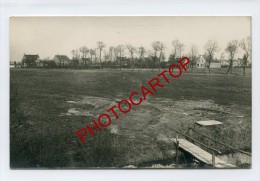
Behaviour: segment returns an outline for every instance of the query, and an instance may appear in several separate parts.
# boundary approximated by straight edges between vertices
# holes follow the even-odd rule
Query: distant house
[[[56,63],[52,60],[46,59],[45,59],[41,61],[42,67],[49,68],[53,68],[57,67]]]
[[[221,60],[219,60],[215,58],[216,59],[213,59],[210,63],[210,68],[221,68],[221,64],[222,66]]]
[[[63,55],[58,55],[60,54],[56,55],[55,55],[53,59],[53,60],[57,66],[62,67],[67,67],[71,64],[71,60],[67,57],[69,56]]]
[[[21,62],[15,61],[11,61],[10,64],[10,68],[21,68],[22,66],[21,67]]]
[[[211,62],[210,64],[210,68],[221,68],[221,63],[219,62]]]
[[[221,67],[228,67],[229,65],[229,61],[224,59],[222,60],[221,61]]]
[[[239,58],[238,59],[233,61],[233,67],[239,67],[243,65],[243,59]]]
[[[36,66],[37,62],[40,61],[40,58],[38,54],[36,55],[31,55],[27,54],[27,56],[25,53],[22,59],[22,66],[27,67],[32,67]]]
[[[206,63],[205,57],[204,59],[203,55],[199,55],[198,59],[196,63],[196,67],[199,68],[207,68],[209,65],[207,61]],[[210,68],[221,68],[221,64],[220,61],[219,61],[215,59],[216,60],[211,61],[210,66]]]
[[[121,64],[121,67],[126,68],[128,67],[129,63],[129,61],[127,57],[117,57],[116,59],[116,63],[117,61],[120,67]]]
[[[240,58],[236,59],[238,60],[233,60],[233,67],[237,67],[242,66],[243,62],[241,61],[244,61]],[[230,60],[222,60],[221,65],[221,67],[229,67],[230,63]]]
[[[10,68],[12,68],[16,67],[16,61],[12,62],[14,61],[10,61]]]
[[[44,66],[44,62],[41,60],[37,59],[35,62],[35,66],[38,67],[43,67]]]
[[[199,68],[205,68],[207,64],[206,65],[206,61],[202,55],[199,55],[199,56],[196,62],[196,67]]]

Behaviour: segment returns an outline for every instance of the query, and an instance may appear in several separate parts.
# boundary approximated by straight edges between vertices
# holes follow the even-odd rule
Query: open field
[[[210,75],[204,74],[184,74],[178,79],[160,89],[145,102],[135,108],[129,113],[124,115],[120,114],[120,120],[113,120],[112,126],[91,138],[83,145],[76,135],[76,131],[105,111],[114,103],[119,100],[127,98],[132,91],[139,91],[140,84],[146,85],[146,82],[157,75],[159,71],[144,71],[82,70],[67,70],[61,69],[57,70],[39,69],[11,69],[10,74],[11,113],[10,118],[11,148],[11,168],[37,167],[41,168],[74,167],[82,168],[89,167],[121,167],[129,165],[144,166],[149,162],[167,159],[157,141],[159,137],[175,137],[174,133],[168,129],[169,127],[185,132],[191,123],[200,120],[215,119],[223,122],[224,126],[209,130],[200,129],[218,140],[238,148],[251,152],[251,71],[245,76],[236,75],[214,74]],[[209,142],[223,152],[229,153],[231,151]]]

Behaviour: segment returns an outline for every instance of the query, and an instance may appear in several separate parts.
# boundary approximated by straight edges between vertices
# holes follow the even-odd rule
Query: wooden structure
[[[202,163],[209,165],[212,165],[213,167],[220,168],[235,168],[236,166],[227,163],[220,159],[216,157],[214,151],[211,154],[202,149],[201,148],[185,139],[178,139],[172,138],[171,140],[175,143],[177,144],[177,140],[179,142],[177,147],[183,151],[187,152],[192,155],[195,159]]]
[[[224,124],[222,122],[214,120],[207,120],[205,121],[200,121],[194,122],[197,124],[201,126],[210,126]]]
[[[214,120],[207,120],[205,121],[198,121],[190,125],[186,133],[182,133],[176,130],[169,128],[172,130],[176,132],[176,138],[170,138],[171,141],[175,143],[176,147],[176,164],[178,164],[178,162],[179,150],[183,151],[185,154],[185,152],[192,156],[193,158],[203,164],[211,165],[216,168],[236,168],[236,166],[231,164],[229,164],[215,156],[215,152],[221,154],[221,152],[194,139],[187,134],[191,131],[204,137],[215,142],[216,143],[227,147],[235,151],[237,151],[247,155],[251,156],[251,154],[242,150],[240,150],[231,146],[216,140],[196,130],[195,129],[195,125],[203,126],[203,127],[220,125],[224,124],[222,122]],[[212,152],[213,153],[210,153],[204,150],[198,146],[193,143],[196,143],[205,148],[206,148]],[[180,139],[179,140],[178,135],[182,135],[185,139]]]

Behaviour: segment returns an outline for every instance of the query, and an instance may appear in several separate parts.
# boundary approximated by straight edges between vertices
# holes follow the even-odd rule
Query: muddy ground
[[[109,71],[65,70],[12,69],[11,74],[11,112],[10,116],[11,150],[11,167],[18,168],[38,167],[43,168],[76,168],[103,167],[124,167],[130,165],[147,167],[145,166],[155,167],[162,164],[174,167],[172,157],[174,148],[168,145],[162,145],[161,140],[177,136],[170,128],[185,132],[190,125],[196,121],[214,119],[224,123],[214,128],[205,128],[195,127],[202,132],[220,141],[240,149],[251,152],[251,73],[246,76],[228,75],[185,74],[181,77],[149,97],[147,101],[135,107],[127,114],[120,114],[120,119],[112,121],[112,125],[83,144],[79,140],[75,134],[77,130],[85,125],[122,99],[126,99],[132,91],[137,91],[141,85],[145,85],[148,80],[157,75],[158,71]],[[193,137],[220,150],[228,155],[232,150],[215,144],[203,138],[191,133]]]
[[[120,119],[116,120],[113,120],[112,124],[107,128],[111,135],[116,135],[122,138],[126,143],[128,142],[133,146],[128,148],[126,165],[139,165],[146,162],[150,162],[158,160],[165,160],[170,158],[170,151],[174,157],[174,149],[172,148],[165,149],[160,147],[160,140],[170,138],[175,138],[177,133],[168,128],[172,128],[184,133],[190,125],[194,124],[196,121],[207,120],[218,120],[224,123],[223,125],[213,126],[208,128],[196,127],[197,129],[221,142],[228,143],[236,136],[238,140],[244,139],[242,131],[248,132],[247,122],[250,122],[250,115],[247,115],[247,111],[240,111],[246,109],[250,109],[250,107],[244,107],[236,105],[226,106],[220,105],[211,100],[203,100],[199,101],[185,100],[180,101],[172,99],[158,98],[151,97],[140,105],[133,108],[130,113],[124,114],[120,114]],[[78,100],[70,100],[66,102],[70,107],[66,113],[61,113],[61,116],[84,116],[89,117],[89,121],[97,118],[99,113],[106,110],[117,103],[120,100],[124,98],[119,96],[114,99],[98,97],[85,96]],[[250,143],[239,143],[233,142],[232,146],[243,149],[247,149],[250,147]],[[221,149],[222,152],[233,151],[224,147],[220,147],[217,144],[211,145]],[[209,142],[207,139],[201,138],[196,135],[189,135],[191,136],[207,143]],[[233,138],[229,136],[233,134]],[[237,128],[239,131],[235,132]]]

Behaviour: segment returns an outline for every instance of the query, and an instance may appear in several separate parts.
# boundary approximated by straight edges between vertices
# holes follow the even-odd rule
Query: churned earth
[[[211,120],[212,119],[221,121],[225,124],[213,129],[197,128],[204,132],[222,142],[231,143],[237,135],[236,140],[248,139],[246,135],[241,132],[249,133],[250,129],[248,124],[251,118],[247,111],[240,111],[246,109],[250,109],[250,107],[235,106],[235,105],[228,106],[216,104],[211,100],[191,101],[193,100],[180,100],[157,98],[151,98],[151,95],[150,98],[139,106],[135,106],[129,113],[125,114],[119,113],[119,119],[113,119],[112,124],[107,128],[111,134],[119,136],[131,145],[133,146],[127,148],[127,156],[128,158],[125,164],[136,165],[136,166],[143,163],[169,159],[173,158],[176,150],[168,144],[168,148],[165,149],[160,141],[164,141],[164,139],[175,137],[176,133],[168,128],[173,128],[183,132],[187,130],[190,125],[196,121],[207,120]],[[116,104],[119,99],[113,99],[98,97],[84,96],[80,101],[66,101],[71,104],[71,106],[66,113],[60,113],[64,116],[72,116],[70,115],[91,117],[93,119],[97,119],[99,113],[106,110]],[[246,149],[250,149],[250,141],[247,143],[242,143],[234,141],[231,145],[237,148]],[[220,148],[224,153],[227,148]],[[86,138],[91,137],[90,133]],[[218,145],[212,145],[214,146],[219,148]],[[95,134],[99,134],[97,130]],[[88,124],[89,124],[91,120],[90,118]],[[235,134],[233,137],[229,136]]]
[[[171,84],[167,84],[153,95],[149,95],[147,100],[138,106],[134,106],[132,110],[126,114],[119,113],[120,119],[113,119],[111,125],[100,132],[95,130],[96,136],[87,135],[85,144],[82,144],[76,134],[77,130],[84,127],[121,100],[127,98],[131,92],[140,90],[140,85],[147,85],[147,82],[158,74],[158,70],[151,71],[143,70],[124,70],[120,71],[114,70],[67,70],[11,69],[11,95],[17,99],[11,101],[11,108],[13,107],[21,113],[11,113],[11,147],[13,151],[11,155],[11,166],[16,168],[25,167],[74,168],[103,167],[132,167],[175,168],[173,157],[175,153],[174,145],[167,142],[167,138],[174,138],[177,134],[169,128],[185,132],[190,125],[196,121],[214,119],[222,122],[225,124],[212,128],[197,128],[202,132],[214,138],[231,146],[251,152],[251,70],[247,70],[248,74],[245,76],[241,76],[238,68],[233,75],[217,74],[213,74],[186,73],[176,80],[171,80]],[[229,154],[231,150],[211,142],[193,133],[191,136],[220,150],[224,153]],[[23,119],[21,125],[17,126],[18,119],[21,119],[21,114]]]

